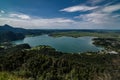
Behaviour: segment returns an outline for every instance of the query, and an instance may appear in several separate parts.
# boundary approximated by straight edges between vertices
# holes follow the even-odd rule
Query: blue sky
[[[1,0],[0,3],[0,25],[8,24],[15,27],[29,28],[36,29],[120,29],[120,0]]]

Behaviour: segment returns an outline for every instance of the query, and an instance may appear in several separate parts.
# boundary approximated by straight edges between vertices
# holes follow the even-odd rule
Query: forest
[[[0,80],[102,80],[100,79],[107,80],[119,80],[120,76],[120,55],[118,54],[97,54],[97,52],[89,52],[78,54],[63,53],[61,52],[56,51],[55,49],[49,46],[46,46],[44,45],[31,48],[28,44],[22,44],[20,45],[12,46],[6,49],[4,49],[4,48],[0,50]]]
[[[113,31],[111,30],[61,30],[34,30],[18,28],[14,28],[8,25],[3,25],[5,26],[0,26],[0,80],[119,80],[120,78],[120,56],[119,51],[120,53],[120,44],[119,35],[120,31],[118,30]],[[28,44],[24,44],[16,45],[11,44],[11,41],[22,39],[23,39],[28,36],[32,36],[41,35],[43,34],[47,34],[54,37],[67,36],[74,37],[89,36],[98,37],[93,39],[95,45],[104,47],[106,51],[104,53],[101,51],[97,52],[93,52],[75,53],[65,53],[57,51],[53,48],[49,46],[43,45],[38,46],[34,47],[30,47]],[[110,54],[106,52],[108,50],[113,50],[118,52],[118,54]]]

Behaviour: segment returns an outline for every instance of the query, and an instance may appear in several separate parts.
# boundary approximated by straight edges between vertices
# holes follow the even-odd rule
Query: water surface
[[[72,37],[64,37],[66,36],[60,37],[53,37],[46,35],[40,35],[42,36],[28,37],[27,37],[23,40],[14,41],[15,44],[19,44],[28,43],[30,46],[35,47],[33,46],[44,45],[48,45],[54,48],[58,51],[65,52],[71,52],[69,53],[76,52],[83,52],[92,51],[94,52],[102,50],[102,48],[100,47],[98,47],[92,44],[92,39],[95,37],[80,37],[76,38]]]

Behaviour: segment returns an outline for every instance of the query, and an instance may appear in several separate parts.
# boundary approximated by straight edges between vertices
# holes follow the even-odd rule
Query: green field
[[[81,32],[74,31],[70,32],[61,32],[51,33],[50,36],[57,37],[65,36],[74,37],[80,37],[87,36],[100,37],[104,38],[108,37],[112,38],[110,37],[115,37],[120,38],[120,37],[119,33],[111,32]]]

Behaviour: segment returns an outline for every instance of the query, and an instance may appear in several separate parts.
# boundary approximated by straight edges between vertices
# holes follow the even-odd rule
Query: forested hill
[[[53,48],[49,46],[41,46],[30,48],[31,47],[27,44],[23,44],[15,46],[5,49],[4,48],[0,50],[0,80],[119,80],[120,76],[120,55],[118,54],[101,54],[86,52],[88,53],[74,54],[69,54],[58,52]],[[21,79],[22,78],[24,79]]]
[[[0,32],[4,32],[8,31],[6,32],[10,31],[16,33],[27,33],[28,31],[28,30],[21,28],[15,28],[9,25],[5,24],[6,25],[0,26]]]
[[[16,33],[9,31],[5,31],[7,32],[0,32],[0,42],[7,42],[17,40],[24,39],[26,37],[21,33]]]
[[[0,42],[5,42],[17,40],[22,39],[26,38],[25,37],[24,33],[28,31],[27,30],[20,28],[14,28],[8,25],[3,25],[5,26],[0,26]]]
[[[5,42],[17,40],[24,39],[26,35],[36,35],[47,34],[53,32],[52,30],[44,30],[30,29],[16,28],[6,24],[2,26],[0,26],[0,42]]]

